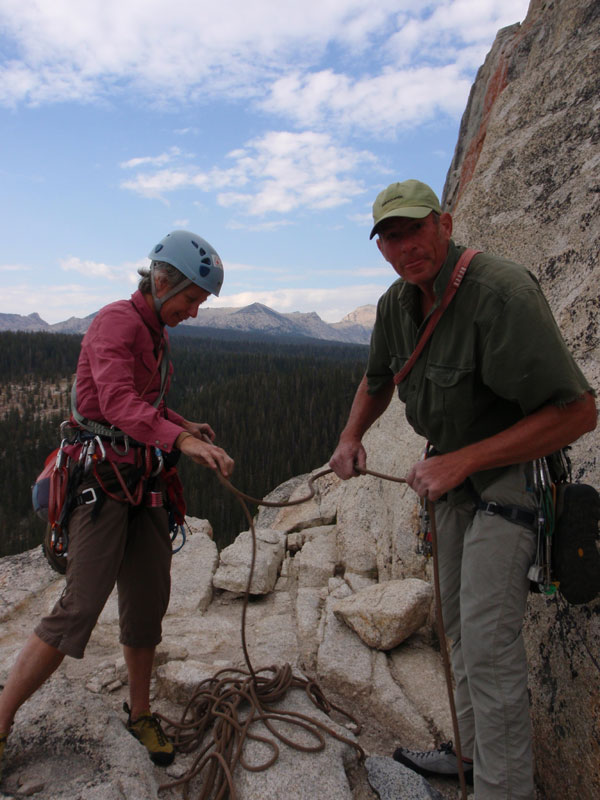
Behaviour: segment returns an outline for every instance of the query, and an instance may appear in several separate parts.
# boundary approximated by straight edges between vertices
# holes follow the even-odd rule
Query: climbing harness
[[[169,528],[172,544],[179,535],[182,541],[173,551],[178,552],[185,543],[185,504],[182,488],[173,461],[167,466],[161,449],[132,440],[127,434],[115,427],[85,417],[78,411],[76,381],[74,379],[71,392],[71,419],[61,423],[61,444],[47,459],[43,470],[32,487],[32,500],[35,512],[49,522],[42,546],[50,565],[61,574],[65,574],[68,551],[68,519],[73,509],[82,504],[95,504],[98,513],[106,497],[133,506],[161,507],[163,503],[162,491],[154,491],[151,484],[159,474],[164,480],[166,487]],[[160,405],[167,388],[170,363],[168,340],[163,335],[157,349],[155,366],[141,395],[146,394],[157,372],[161,373],[159,393],[152,404],[156,408]],[[107,456],[107,447],[120,457],[135,451],[135,468],[129,480],[124,479],[118,465]],[[109,482],[98,473],[98,466],[103,463],[109,464],[117,482]],[[98,486],[77,493],[81,480],[91,472]],[[65,454],[66,445],[80,445],[79,457],[76,464]]]
[[[284,502],[260,500],[243,493],[217,470],[216,475],[223,486],[234,495],[242,507],[252,535],[251,561],[242,610],[241,629],[241,643],[247,670],[225,669],[201,682],[186,706],[179,722],[160,715],[176,749],[184,753],[199,751],[190,767],[179,779],[159,786],[160,791],[182,786],[185,799],[189,798],[193,781],[201,783],[197,800],[238,799],[232,777],[237,764],[250,771],[264,771],[277,761],[279,751],[278,741],[304,752],[318,752],[325,748],[324,732],[354,748],[361,762],[366,754],[357,743],[316,719],[297,712],[287,711],[273,705],[283,700],[290,689],[302,689],[318,709],[330,716],[335,711],[352,725],[355,733],[360,733],[360,724],[351,714],[327,700],[318,684],[312,680],[294,675],[289,664],[255,670],[251,662],[246,641],[246,617],[256,558],[256,536],[255,525],[246,503],[276,508],[302,504],[315,496],[314,482],[333,471],[329,467],[311,476],[308,481],[309,492],[306,496]],[[456,746],[462,800],[468,799],[453,692],[451,671],[442,618],[437,563],[437,541],[433,503],[427,501],[431,524],[438,633],[444,666]],[[259,741],[270,748],[272,754],[261,764],[247,764],[242,753],[246,738]],[[278,730],[277,723],[298,726],[314,738],[315,744],[311,746],[300,744]],[[359,473],[398,483],[406,483],[405,479],[369,470],[356,468]],[[271,734],[272,738],[254,733],[251,728],[261,721]]]

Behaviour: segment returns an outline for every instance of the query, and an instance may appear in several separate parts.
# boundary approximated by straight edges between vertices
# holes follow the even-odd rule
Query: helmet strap
[[[186,278],[159,298],[156,292],[156,286],[154,270],[154,262],[153,262],[150,269],[151,291],[155,309],[160,322],[164,324],[161,315],[161,311],[162,307],[166,301],[187,287],[192,281]]]

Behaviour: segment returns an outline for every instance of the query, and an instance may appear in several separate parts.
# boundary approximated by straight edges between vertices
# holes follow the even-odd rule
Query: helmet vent
[[[190,240],[192,245],[197,249],[199,249],[199,247],[198,243],[193,240]]]
[[[208,257],[204,257],[206,258],[201,259],[201,263],[210,266],[212,265],[212,262],[210,258]]]
[[[205,266],[201,266],[199,270],[199,274],[203,277],[206,277],[210,272],[210,268]]]

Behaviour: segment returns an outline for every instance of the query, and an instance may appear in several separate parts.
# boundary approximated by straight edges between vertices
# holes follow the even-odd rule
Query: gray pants
[[[456,686],[455,697],[463,755],[474,759],[475,800],[530,800],[534,797],[526,655],[522,638],[522,624],[529,586],[527,572],[535,553],[535,535],[526,528],[481,511],[475,513],[471,503],[455,506],[440,501],[436,506],[441,592],[445,630],[452,643],[452,662]],[[534,509],[534,497],[526,490],[525,464],[512,467],[483,493],[482,500]]]

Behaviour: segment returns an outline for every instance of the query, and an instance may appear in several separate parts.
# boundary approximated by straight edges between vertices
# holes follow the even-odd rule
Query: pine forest
[[[319,342],[283,343],[273,339],[247,341],[178,335],[171,337],[171,355],[175,370],[167,405],[191,420],[209,423],[216,432],[218,443],[236,460],[232,482],[245,493],[260,498],[291,477],[301,475],[325,465],[334,448],[366,365],[366,346]],[[20,552],[40,544],[46,525],[34,514],[31,503],[31,486],[50,452],[59,445],[59,423],[69,415],[69,394],[82,338],[78,335],[0,332],[0,364],[2,368],[0,387],[0,556]],[[219,549],[228,544],[248,525],[239,504],[210,471],[182,457],[178,467],[184,487],[188,515],[210,520]]]

